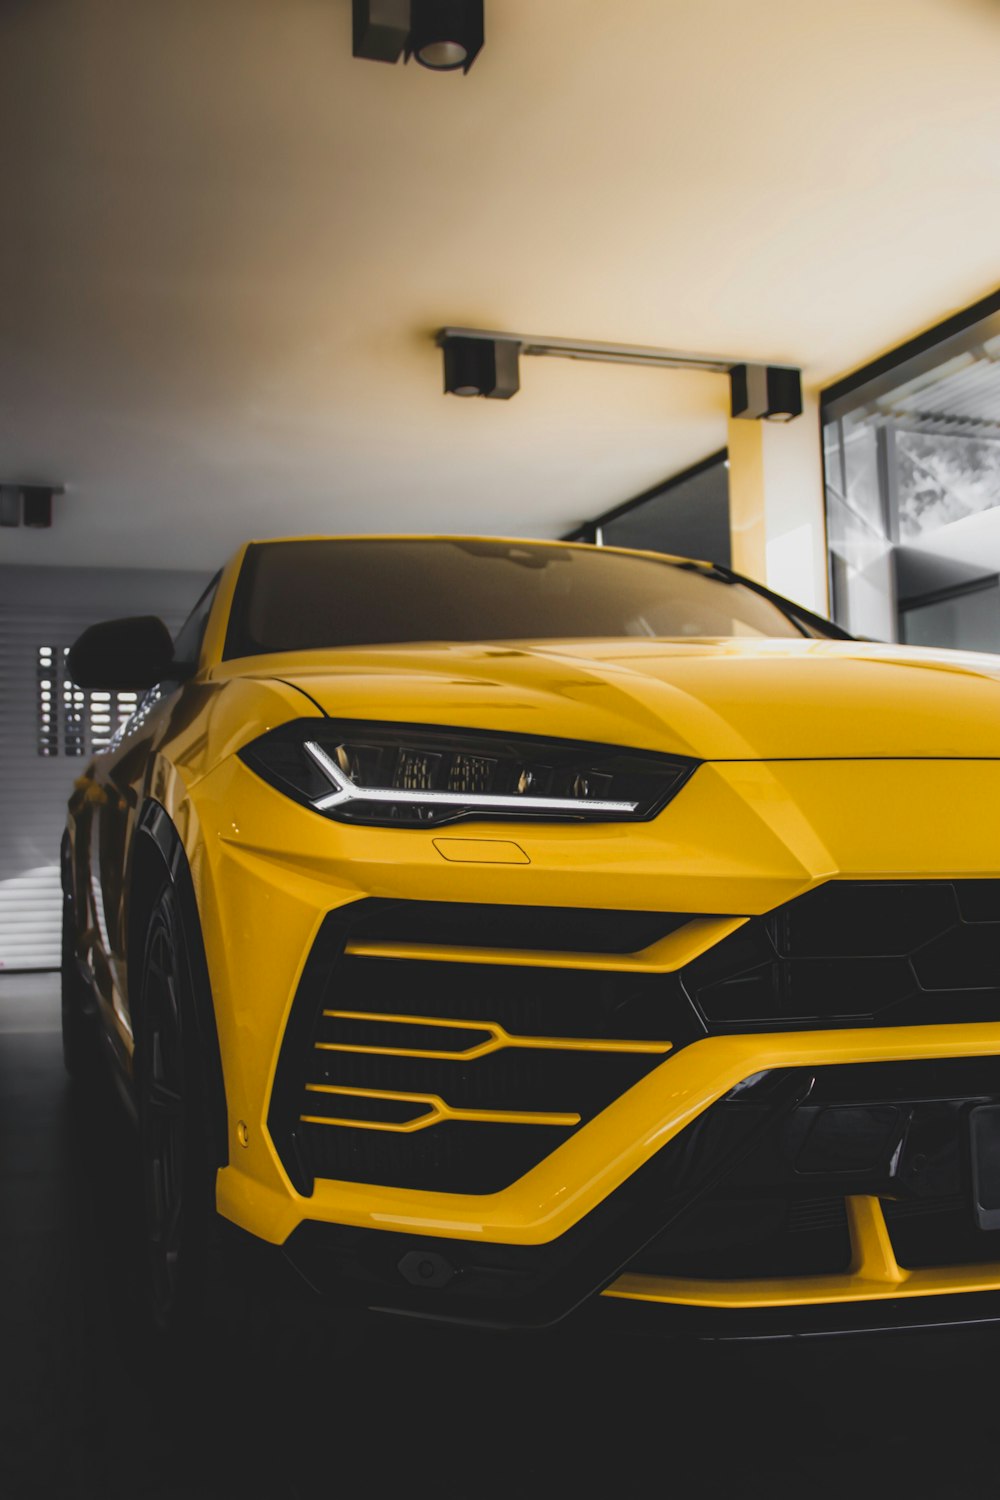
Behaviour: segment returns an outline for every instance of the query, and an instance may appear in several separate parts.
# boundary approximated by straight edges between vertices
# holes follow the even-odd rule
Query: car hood
[[[219,674],[277,678],[297,688],[326,714],[339,718],[426,723],[561,736],[679,753],[705,760],[902,757],[1000,757],[1000,656],[865,643],[818,640],[614,640],[399,645],[306,652],[224,663]]]

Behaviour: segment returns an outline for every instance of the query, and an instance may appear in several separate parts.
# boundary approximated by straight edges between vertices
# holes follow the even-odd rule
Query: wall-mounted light
[[[352,48],[354,57],[394,63],[403,55],[434,71],[468,71],[484,43],[484,0],[352,0]]]
[[[730,379],[732,416],[752,419],[791,420],[802,412],[801,376],[798,368],[755,365],[726,356],[693,353],[657,347],[507,333],[498,331],[449,326],[439,330],[435,338],[444,352],[444,390],[448,394],[510,397],[519,390],[518,363],[520,356],[548,356],[675,369],[695,370],[723,374]]]
[[[443,333],[439,339],[444,355],[444,392],[461,396],[480,396],[497,399],[508,399],[519,390],[519,361],[520,345],[517,340],[508,338],[482,339],[453,336]]]
[[[790,421],[802,413],[801,375],[799,369],[751,364],[737,364],[730,370],[731,402],[731,414],[734,419]]]
[[[0,527],[16,527],[22,524],[34,529],[48,529],[52,523],[52,501],[54,496],[63,493],[63,488],[49,485],[28,485],[6,484],[0,486]]]

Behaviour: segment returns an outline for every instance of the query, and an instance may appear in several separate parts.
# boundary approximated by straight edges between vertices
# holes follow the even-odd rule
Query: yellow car
[[[64,844],[64,1041],[70,1071],[86,1076],[106,1054],[139,1121],[155,1320],[168,1329],[196,1311],[220,1257],[321,1298],[426,1317],[519,1327],[549,1325],[571,1313],[729,1336],[996,1317],[1000,1270],[1000,659],[863,642],[720,566],[613,548],[476,537],[316,537],[248,543],[215,579],[174,643],[155,618],[97,624],[73,646],[69,672],[81,687],[147,689],[136,712],[75,787]]]

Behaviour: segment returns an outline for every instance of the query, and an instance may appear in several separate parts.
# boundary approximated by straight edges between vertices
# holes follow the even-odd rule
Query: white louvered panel
[[[0,881],[0,940],[5,968],[58,968],[60,958],[61,889],[58,864],[27,872],[23,875]]]
[[[89,764],[89,755],[67,756],[60,722],[57,755],[39,755],[39,696],[38,647],[47,645],[60,652],[88,625],[115,612],[113,602],[108,610],[61,609],[55,604],[12,607],[0,603],[0,969],[31,969],[59,967],[61,909],[59,851],[73,781]],[[181,623],[175,611],[163,613],[172,630]]]

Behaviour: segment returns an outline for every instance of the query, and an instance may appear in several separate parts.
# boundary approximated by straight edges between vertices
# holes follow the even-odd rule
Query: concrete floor
[[[6,1500],[40,1497],[202,1500],[422,1492],[459,1497],[506,1492],[512,1495],[717,1496],[975,1496],[1000,1490],[995,1433],[1000,1330],[973,1331],[751,1346],[696,1345],[577,1335],[567,1327],[539,1337],[475,1334],[383,1321],[319,1329],[303,1310],[253,1314],[210,1333],[176,1365],[150,1348],[139,1310],[135,1161],[129,1126],[111,1096],[97,1110],[81,1110],[62,1072],[56,975],[0,975],[0,1495]]]

